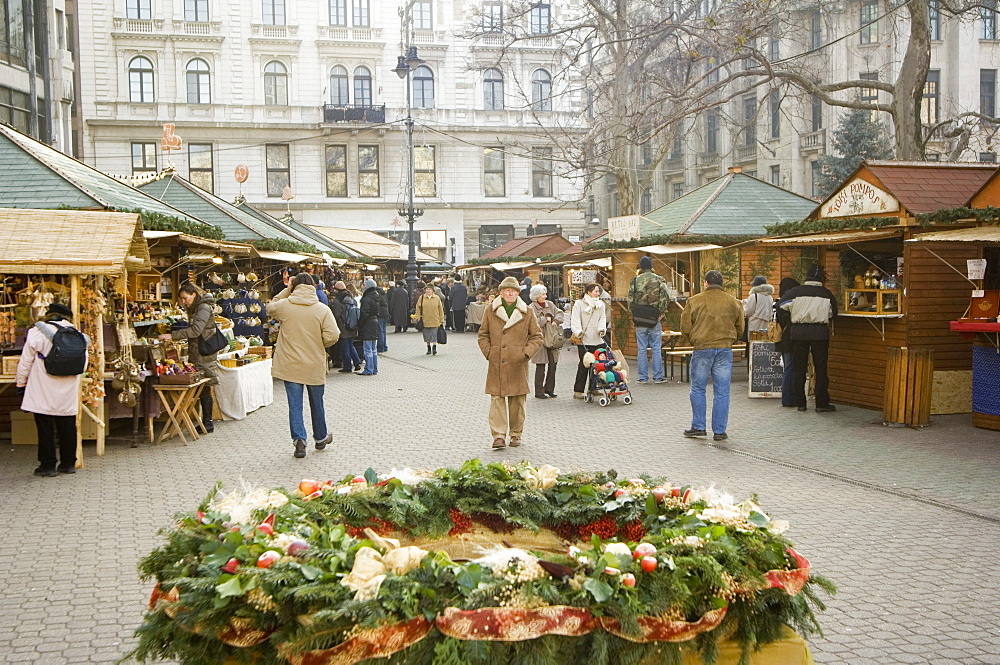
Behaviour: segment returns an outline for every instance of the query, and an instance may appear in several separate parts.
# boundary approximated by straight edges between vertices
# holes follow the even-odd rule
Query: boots
[[[214,425],[212,418],[214,402],[210,387],[206,387],[200,396],[200,402],[202,414],[203,433],[210,433],[214,432]]]
[[[436,345],[432,345],[432,354],[435,355],[436,355],[437,351],[436,349]]]
[[[427,344],[427,348],[426,355],[431,355],[432,353],[431,345],[429,344]]]

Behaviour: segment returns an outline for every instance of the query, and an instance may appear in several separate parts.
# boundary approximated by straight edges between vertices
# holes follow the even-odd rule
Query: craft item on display
[[[247,279],[246,275],[244,273],[240,272],[237,275],[237,282],[240,283],[244,283]]]
[[[234,306],[235,313],[239,314],[243,314],[247,312],[247,305],[239,303]]]
[[[253,300],[259,300],[260,298],[260,293],[257,289],[252,289],[248,292],[247,297]]]
[[[221,292],[223,299],[232,299],[236,297],[236,293],[234,289],[228,288]]]
[[[217,315],[222,313],[223,309],[220,305],[216,304],[213,308],[213,313]]]
[[[249,307],[249,311],[252,313],[260,313],[262,309],[260,304],[254,303]]]
[[[246,277],[247,277],[247,280],[251,282],[255,282],[259,281],[257,274],[254,272],[249,272]]]
[[[222,285],[226,282],[215,272],[209,273],[209,280],[213,283],[217,285]]]

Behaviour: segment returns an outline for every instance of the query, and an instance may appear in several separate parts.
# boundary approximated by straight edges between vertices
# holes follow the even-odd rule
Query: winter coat
[[[378,339],[379,329],[378,317],[381,297],[380,296],[381,291],[377,286],[366,289],[362,296],[360,305],[361,313],[358,331],[358,338],[362,340],[373,341]]]
[[[24,411],[45,415],[60,416],[77,416],[80,404],[80,386],[82,375],[64,376],[52,376],[47,373],[42,356],[46,356],[52,350],[52,343],[41,330],[33,326],[28,331],[16,371],[16,385],[26,387],[20,408]],[[70,322],[60,319],[49,322],[60,327],[73,326]]]
[[[406,289],[400,286],[396,286],[390,293],[391,298],[389,303],[391,323],[395,326],[401,327],[409,325],[409,319],[410,301],[409,294]]]
[[[637,304],[655,307],[659,310],[660,314],[664,316],[668,313],[670,301],[666,280],[651,270],[643,270],[631,280],[627,298],[630,310]]]
[[[747,330],[751,331],[766,330],[773,317],[773,299],[774,287],[768,283],[752,287],[748,298],[744,302],[743,306],[744,316],[748,318]]]
[[[357,330],[347,328],[345,316],[348,305],[357,305],[355,300],[347,290],[340,290],[336,295],[330,305],[330,307],[334,315],[336,323],[340,331],[340,339],[353,340],[357,335]]]
[[[308,385],[325,385],[327,369],[327,357],[326,348],[337,342],[340,336],[340,330],[330,308],[319,301],[313,285],[300,284],[291,291],[287,288],[276,295],[266,308],[267,314],[281,323],[275,349],[272,368],[272,376],[283,381]]]
[[[389,294],[383,289],[379,287],[379,292],[378,319],[387,321],[390,317],[390,313]]]
[[[316,285],[317,299],[323,304],[329,306],[329,300],[328,296],[323,289],[321,283]]]
[[[779,306],[790,313],[791,326],[790,340],[829,340],[829,321],[837,314],[837,303],[833,294],[818,281],[805,281],[802,285],[792,289],[783,296]]]
[[[478,335],[478,342],[483,355],[489,360],[485,393],[495,396],[507,397],[529,394],[528,361],[542,345],[542,335],[535,317],[530,314],[528,307],[519,299],[515,301],[516,308],[509,318],[504,308],[502,296],[497,296],[486,310]]]
[[[176,330],[171,333],[171,337],[175,340],[188,339],[188,362],[195,366],[205,377],[210,379],[209,385],[218,385],[218,372],[217,353],[204,356],[199,351],[199,339],[207,339],[215,333],[217,326],[215,320],[214,310],[215,300],[207,295],[195,299],[187,310],[189,322],[188,327]]]
[[[695,350],[722,348],[729,348],[741,337],[744,326],[744,319],[742,303],[717,285],[709,285],[706,290],[689,298],[681,317],[681,332],[687,336]]]
[[[417,319],[422,319],[425,328],[437,328],[445,324],[445,317],[441,299],[435,295],[427,296],[426,294],[417,301],[415,311]]]
[[[546,300],[544,307],[539,305],[535,300],[529,307],[529,311],[535,315],[540,331],[544,331],[546,325],[556,325],[560,336],[562,336],[562,323],[564,319],[564,312],[553,302]],[[548,351],[543,344],[531,358],[532,364],[548,364]],[[558,362],[558,349],[553,355],[553,363]],[[546,322],[546,315],[552,316],[552,323]]]
[[[607,328],[607,312],[605,303],[599,298],[591,299],[587,296],[574,302],[571,317],[571,330],[573,335],[581,338],[584,345],[593,346],[604,344],[603,336]]]
[[[463,311],[467,308],[468,298],[468,290],[464,283],[456,282],[456,284],[450,288],[449,296],[451,301],[451,311]]]

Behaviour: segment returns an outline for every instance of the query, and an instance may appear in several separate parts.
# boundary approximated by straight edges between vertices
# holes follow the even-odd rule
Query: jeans
[[[363,345],[365,365],[364,375],[373,375],[378,373],[378,365],[377,340],[364,340]]]
[[[377,352],[382,353],[388,350],[387,346],[386,333],[388,320],[379,318],[378,321],[379,327],[377,345]]]
[[[691,430],[706,430],[706,388],[709,374],[712,378],[713,394],[712,427],[713,433],[718,434],[727,433],[730,398],[730,384],[732,371],[733,355],[731,348],[714,348],[693,351],[690,362],[692,421]]]
[[[796,406],[804,409],[807,405],[806,377],[808,366],[808,360],[811,352],[815,376],[815,403],[817,407],[825,407],[830,405],[829,384],[827,366],[829,339],[824,340],[792,340],[794,394]]]
[[[638,380],[644,382],[648,380],[648,370],[649,360],[645,349],[650,348],[652,356],[653,380],[660,380],[664,378],[663,360],[661,352],[662,340],[662,324],[658,321],[654,327],[635,327],[637,344]]]
[[[782,406],[796,406],[794,391],[794,368],[793,355],[790,351],[782,354],[783,371],[782,388]]]
[[[292,439],[306,440],[307,435],[303,415],[303,387],[308,391],[308,395],[314,439],[321,440],[327,436],[328,431],[325,419],[324,393],[325,385],[306,385],[284,381],[289,410],[289,422]]]
[[[361,361],[356,349],[351,338],[347,338],[340,341],[340,345],[342,357],[342,365],[343,369],[352,370],[361,368]]]

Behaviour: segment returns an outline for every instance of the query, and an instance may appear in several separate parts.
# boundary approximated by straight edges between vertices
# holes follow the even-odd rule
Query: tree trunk
[[[894,98],[892,103],[896,150],[896,160],[925,160],[923,131],[920,112],[925,82],[930,63],[930,33],[928,0],[913,0],[907,6],[910,21],[910,30],[908,42],[896,81]]]

